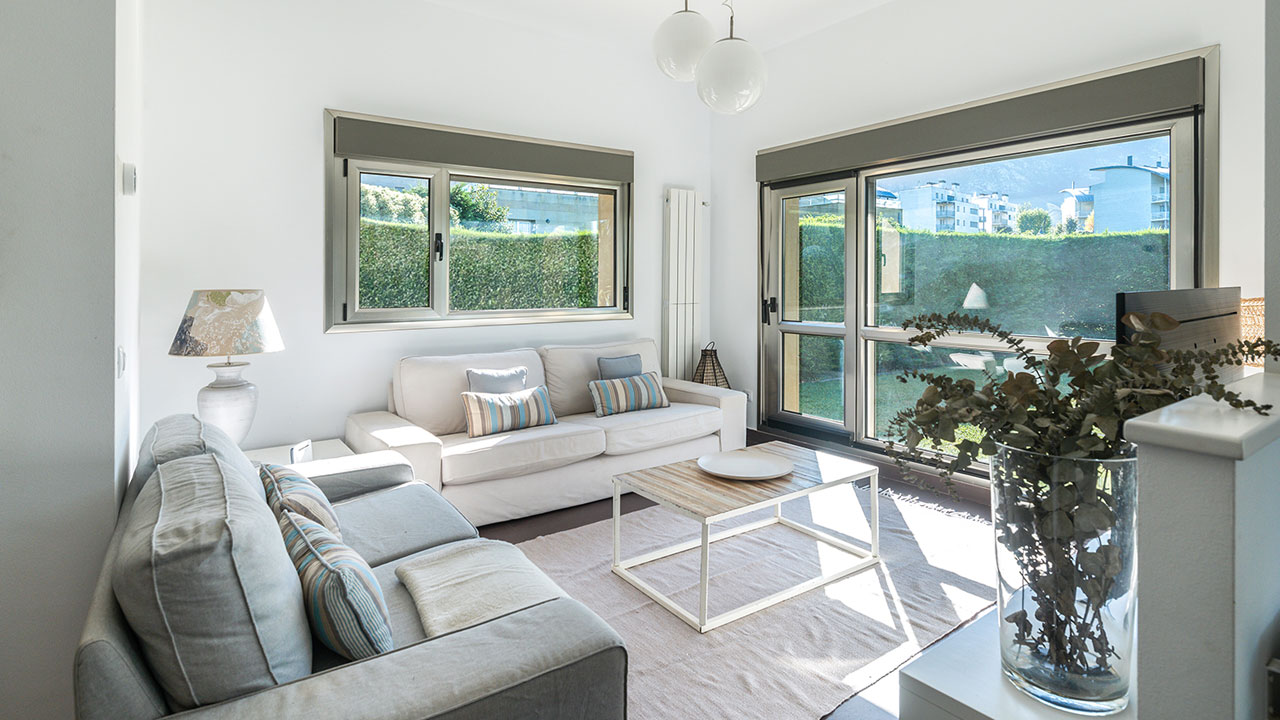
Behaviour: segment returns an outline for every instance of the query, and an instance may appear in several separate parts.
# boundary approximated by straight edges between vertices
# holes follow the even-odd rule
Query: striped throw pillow
[[[389,616],[384,597],[368,563],[350,547],[340,542],[324,527],[286,509],[278,518],[284,541],[302,584],[304,604],[312,631],[323,644],[344,657],[354,660],[373,656],[393,649]]]
[[[662,386],[658,372],[650,372],[629,377],[589,382],[589,388],[594,404],[597,417],[640,410],[666,407],[670,405]]]
[[[498,394],[463,392],[462,396],[469,437],[478,437],[537,426],[555,424],[557,420],[551,406],[549,395],[545,385],[511,393]]]
[[[342,537],[336,513],[321,489],[307,478],[288,467],[270,464],[263,464],[260,469],[260,478],[266,492],[268,503],[277,517],[286,509],[296,513],[323,526],[341,541]]]

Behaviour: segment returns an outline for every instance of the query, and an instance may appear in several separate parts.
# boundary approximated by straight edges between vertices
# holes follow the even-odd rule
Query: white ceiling
[[[437,4],[525,26],[531,31],[553,37],[574,38],[632,47],[647,46],[656,27],[670,14],[683,8],[683,0],[429,0]],[[890,1],[886,0],[734,0],[736,15],[735,34],[766,50],[795,40]],[[689,7],[708,17],[722,36],[727,34],[729,12],[718,0],[690,0]]]

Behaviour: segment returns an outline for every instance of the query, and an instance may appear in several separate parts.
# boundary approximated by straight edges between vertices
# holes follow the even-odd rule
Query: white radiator
[[[692,189],[668,188],[666,192],[665,211],[663,353],[663,372],[665,376],[686,380],[692,377],[704,341],[707,286],[710,280],[709,247],[705,225],[705,206],[700,193]]]

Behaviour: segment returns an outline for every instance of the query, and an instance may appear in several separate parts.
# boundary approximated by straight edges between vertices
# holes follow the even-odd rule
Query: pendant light
[[[653,47],[658,66],[668,76],[678,81],[685,82],[693,81],[695,68],[702,55],[714,42],[714,31],[709,20],[699,13],[689,10],[687,0],[684,10],[676,12],[660,25],[653,39]]]
[[[740,38],[734,36],[734,12],[731,0],[725,0],[722,4],[728,7],[730,12],[729,36],[714,43],[702,56],[697,65],[695,73],[697,92],[704,103],[716,112],[731,114],[743,112],[757,102],[763,91],[767,78],[767,70],[763,56],[756,48]]]

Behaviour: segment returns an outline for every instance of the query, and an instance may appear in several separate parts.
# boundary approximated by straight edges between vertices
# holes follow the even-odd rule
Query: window
[[[912,166],[869,173],[864,181],[869,192],[890,191],[903,200],[900,218],[873,207],[867,219],[875,240],[867,245],[868,260],[882,268],[869,285],[866,339],[865,438],[886,439],[890,419],[918,397],[919,388],[896,380],[904,369],[921,369],[981,381],[1019,368],[1002,344],[983,338],[960,338],[923,350],[905,344],[911,332],[900,329],[902,321],[921,314],[959,312],[985,317],[1030,341],[1077,335],[1109,342],[1116,336],[1115,293],[1193,286],[1190,268],[1178,264],[1160,190],[1170,186],[1173,134],[1191,128],[1174,122],[1150,134],[1118,140],[1063,146],[959,164]],[[973,197],[1007,196],[1019,208],[994,232],[939,232],[935,209],[914,199],[944,172],[947,181]],[[890,266],[881,247],[891,243],[895,257],[910,256],[911,263],[897,262]],[[1188,257],[1194,244],[1194,232],[1180,236]],[[1179,183],[1192,184],[1190,176],[1180,176]]]
[[[562,321],[629,317],[629,153],[624,171],[609,163],[617,152],[549,147],[536,141],[490,140],[505,143],[497,152],[483,144],[490,138],[458,132],[437,148],[422,149],[434,136],[416,134],[417,126],[388,121],[342,134],[344,116],[338,115],[330,181],[330,330]],[[446,156],[470,142],[479,162],[516,165],[522,151],[529,157],[523,166],[515,169],[456,163],[433,163],[413,155]],[[598,170],[605,179],[564,175],[564,171]],[[525,167],[544,164],[548,172],[529,172]],[[390,150],[403,155],[403,160],[386,160]],[[358,152],[340,154],[344,141]]]
[[[794,183],[765,192],[766,301],[776,295],[778,312],[764,312],[765,421],[773,426],[824,437],[843,430],[852,442],[873,447],[893,438],[887,433],[893,417],[919,397],[920,385],[897,380],[903,370],[918,369],[981,382],[1021,367],[1003,344],[981,335],[956,336],[922,349],[906,343],[915,332],[901,328],[902,321],[921,314],[959,312],[986,317],[1023,338],[1034,351],[1042,353],[1054,337],[1082,335],[1108,344],[1116,337],[1115,293],[1195,286],[1196,230],[1195,126],[1192,118],[1182,117],[1028,142],[857,171],[849,179],[809,184]],[[972,219],[957,223],[957,207]]]

